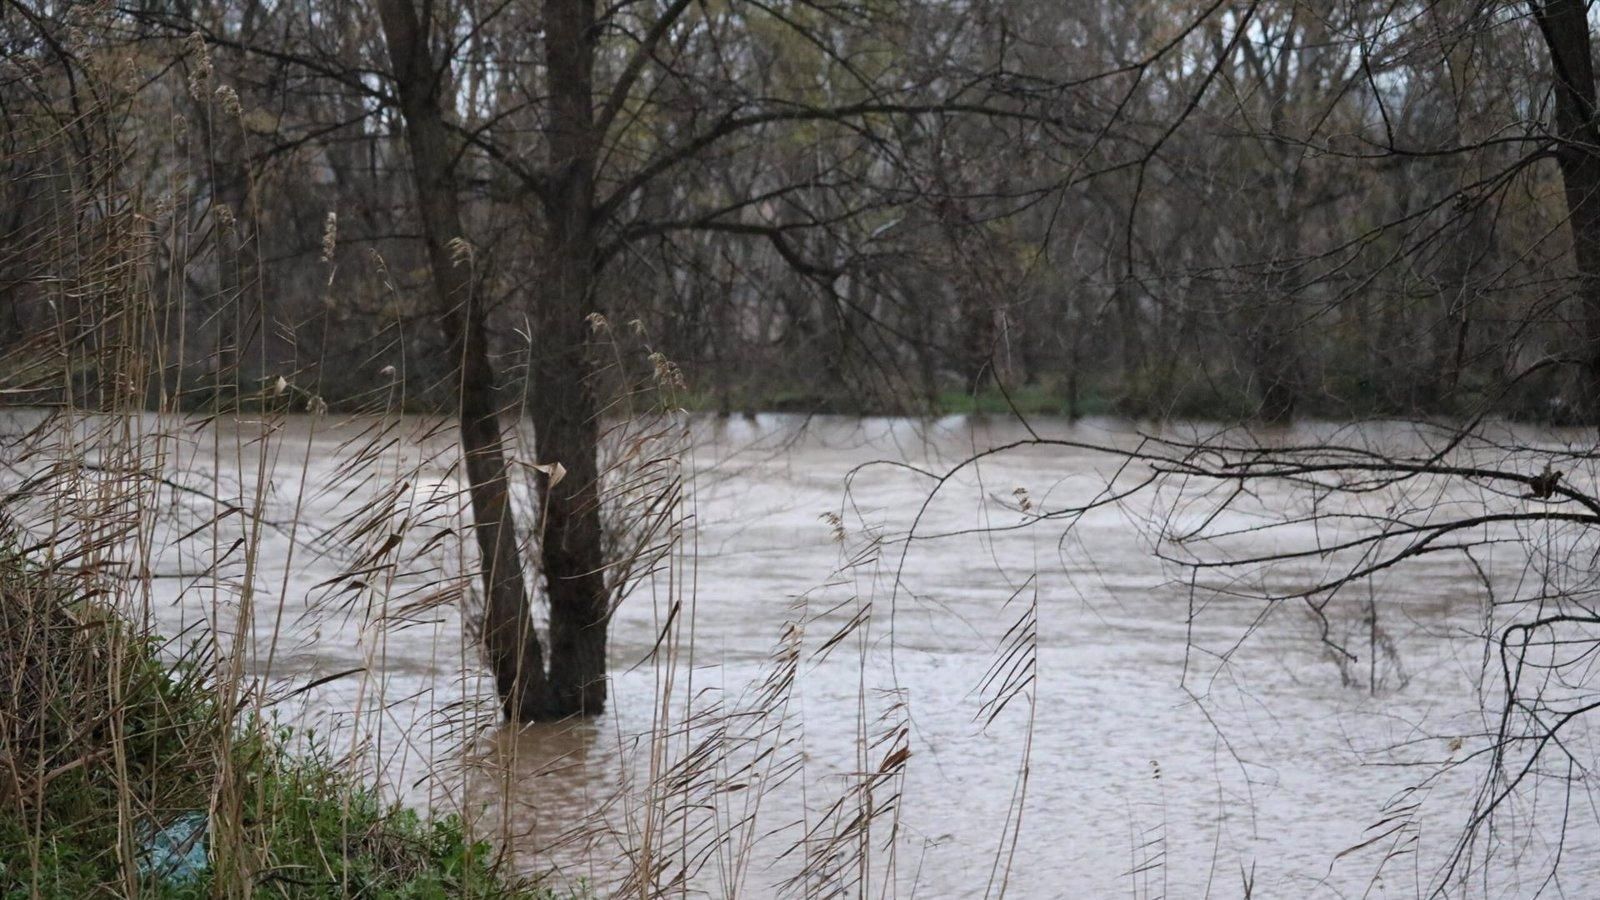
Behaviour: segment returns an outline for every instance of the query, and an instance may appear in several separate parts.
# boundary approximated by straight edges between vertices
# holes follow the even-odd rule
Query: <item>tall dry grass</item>
[[[557,888],[621,896],[896,896],[906,885],[899,821],[912,750],[905,692],[869,687],[866,658],[889,624],[879,608],[893,561],[876,535],[840,536],[839,578],[858,586],[843,608],[797,600],[748,687],[718,689],[697,643],[694,429],[676,404],[683,377],[633,324],[593,320],[596,344],[611,354],[603,461],[611,602],[649,608],[656,639],[645,654],[612,663],[651,674],[651,715],[642,732],[603,735],[621,749],[603,789],[566,808],[554,827],[525,816],[528,785],[560,779],[595,742],[570,734],[620,727],[616,719],[519,729],[500,723],[474,634],[479,605],[460,457],[447,414],[410,415],[404,372],[354,408],[329,411],[313,374],[339,364],[308,345],[297,365],[270,371],[260,335],[272,328],[293,338],[297,323],[277,321],[254,241],[259,211],[225,207],[212,192],[220,130],[246,143],[235,96],[214,89],[202,65],[187,87],[205,115],[191,121],[180,98],[131,94],[137,55],[95,35],[92,9],[73,48],[78,84],[47,70],[19,72],[30,91],[25,112],[7,116],[8,165],[50,186],[31,231],[6,235],[11,292],[33,326],[0,347],[0,390],[13,408],[0,419],[0,511],[4,517],[0,673],[10,688],[0,716],[7,859],[28,858],[30,871],[0,874],[21,897],[86,891],[132,897],[177,890],[142,871],[144,844],[178,814],[206,816],[207,892],[218,895],[401,895],[426,881],[444,894],[504,892],[521,875],[547,876]],[[795,695],[810,664],[853,652],[862,668],[852,760],[841,768],[811,758]],[[1018,618],[982,691],[989,717],[1030,696],[1036,600],[1021,596]],[[528,549],[541,538],[535,472],[549,472],[519,427],[512,443]],[[1012,816],[1002,823],[986,894],[1004,894],[1022,820],[1029,752],[1024,747]],[[175,124],[160,147],[120,128],[131,110]],[[332,286],[339,237],[331,210],[321,264]],[[503,397],[525,396],[517,353],[511,348]],[[366,274],[398,297],[398,280],[375,255]],[[490,859],[450,830],[458,819],[494,850]],[[78,846],[98,846],[89,859],[60,856],[67,829]],[[401,317],[374,344],[404,347]],[[394,808],[399,801],[437,820],[436,831]]]

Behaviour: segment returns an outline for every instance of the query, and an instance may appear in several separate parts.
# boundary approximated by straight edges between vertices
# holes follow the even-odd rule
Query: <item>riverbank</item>
[[[663,403],[689,411],[728,415],[783,413],[870,416],[933,417],[967,414],[1080,417],[1110,416],[1144,420],[1176,419],[1242,423],[1260,416],[1259,388],[1236,372],[1214,373],[1190,371],[1127,380],[1107,374],[1079,379],[1053,375],[1002,384],[991,380],[975,391],[944,387],[930,392],[907,386],[862,385],[856,390],[811,386],[801,381],[773,382],[758,377],[727,385],[695,383],[666,397],[647,391],[630,402],[619,389],[610,411],[658,407]],[[1423,418],[1466,421],[1484,414],[1559,427],[1576,423],[1576,410],[1564,400],[1562,386],[1545,377],[1498,385],[1466,378],[1446,390],[1400,390],[1365,372],[1339,371],[1296,391],[1292,416],[1323,420],[1360,420],[1374,418]],[[433,413],[450,406],[454,398],[422,387],[406,390],[398,382],[381,389],[351,392],[324,385],[301,385],[286,381],[221,388],[202,384],[169,396],[149,394],[147,408],[171,404],[186,412],[229,410]],[[49,396],[11,398],[52,406]]]
[[[310,751],[288,752],[289,732],[231,712],[250,704],[241,687],[218,679],[198,644],[171,666],[163,661],[163,642],[138,630],[95,599],[92,587],[32,564],[9,544],[0,545],[0,767],[0,898],[75,898],[101,896],[191,897],[248,895],[425,898],[553,897],[505,877],[489,844],[471,840],[455,816],[425,820],[412,811],[387,802],[339,766],[315,741],[298,741]]]

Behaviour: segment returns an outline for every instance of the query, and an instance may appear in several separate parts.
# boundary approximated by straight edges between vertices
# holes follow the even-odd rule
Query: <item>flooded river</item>
[[[1150,490],[1079,517],[1035,521],[1037,513],[1089,502],[1118,474],[1119,459],[1083,449],[1026,446],[983,460],[942,485],[933,479],[976,451],[1028,436],[1016,423],[766,417],[692,420],[671,473],[684,487],[671,544],[621,605],[612,624],[612,707],[594,722],[499,728],[460,610],[467,585],[451,428],[413,420],[291,419],[236,440],[213,429],[172,428],[159,463],[168,479],[195,489],[169,492],[151,554],[152,611],[167,634],[215,630],[277,697],[272,713],[357,758],[407,802],[467,814],[485,834],[503,838],[518,868],[607,893],[640,868],[689,896],[840,896],[1201,897],[1417,896],[1454,851],[1486,770],[1477,750],[1498,702],[1481,635],[1491,599],[1482,572],[1459,553],[1426,556],[1343,592],[1317,618],[1306,605],[1253,599],[1280,572],[1194,588],[1155,542],[1156,527],[1191,517],[1179,490]],[[1533,896],[1563,853],[1553,896],[1600,895],[1600,818],[1583,777],[1595,758],[1586,722],[1564,731],[1579,785],[1519,801],[1492,873],[1451,889],[1460,895]],[[1139,439],[1129,423],[1034,421],[1040,434],[1128,447]],[[1511,552],[1482,558],[1491,585],[1515,591],[1524,563]],[[222,498],[244,498],[243,511],[195,538],[185,526]],[[1241,512],[1245,555],[1279,550],[1279,530],[1253,537]],[[1291,509],[1301,499],[1268,493],[1254,499],[1264,509]],[[255,557],[230,550],[233,531],[254,536]]]

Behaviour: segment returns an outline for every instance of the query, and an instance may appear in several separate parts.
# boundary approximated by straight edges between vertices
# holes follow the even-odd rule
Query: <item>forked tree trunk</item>
[[[550,608],[550,693],[556,708],[564,714],[598,714],[604,707],[609,597],[606,589],[598,483],[598,409],[590,381],[589,326],[586,318],[593,309],[597,264],[595,175],[600,141],[593,82],[596,30],[593,0],[547,0],[544,7],[546,60],[551,109],[549,136],[549,189],[544,200],[550,239],[550,274],[534,304],[535,340],[530,408],[540,462],[560,462],[567,470],[565,477],[545,489],[541,550]]]
[[[1554,85],[1554,127],[1559,142],[1555,155],[1562,176],[1578,282],[1580,337],[1582,342],[1580,383],[1582,410],[1592,424],[1600,425],[1600,129],[1596,122],[1596,87],[1586,0],[1529,0],[1550,56]]]
[[[397,83],[423,228],[442,327],[450,352],[460,365],[459,401],[462,445],[487,602],[483,632],[488,658],[507,717],[517,721],[535,721],[559,716],[564,707],[554,701],[547,678],[524,581],[508,487],[507,467],[496,400],[495,375],[488,357],[483,311],[474,294],[473,268],[461,243],[465,239],[453,175],[453,159],[443,118],[439,87],[446,79],[430,58],[426,31],[409,0],[380,0],[378,5],[389,56]]]

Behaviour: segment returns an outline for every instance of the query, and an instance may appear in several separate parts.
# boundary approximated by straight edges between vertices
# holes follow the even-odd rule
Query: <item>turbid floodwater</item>
[[[1025,446],[987,459],[938,487],[934,478],[976,451],[1028,437],[1016,422],[765,416],[682,421],[675,457],[635,456],[636,500],[681,484],[673,529],[647,543],[664,547],[618,609],[612,627],[612,707],[597,720],[514,729],[498,726],[461,611],[470,584],[450,426],[417,419],[298,417],[225,429],[145,421],[147,457],[172,484],[148,513],[150,608],[166,634],[213,633],[273,695],[272,714],[357,759],[407,802],[466,813],[526,871],[610,891],[631,871],[649,870],[677,896],[823,895],[843,883],[842,896],[1197,897],[1415,896],[1429,889],[1460,838],[1486,770],[1480,751],[1500,696],[1481,636],[1494,589],[1513,596],[1529,570],[1516,547],[1426,556],[1341,592],[1317,617],[1304,603],[1264,603],[1257,595],[1315,578],[1326,562],[1189,581],[1156,538],[1159,527],[1236,527],[1229,552],[1261,555],[1319,535],[1314,524],[1259,531],[1252,510],[1289,514],[1308,501],[1284,485],[1271,485],[1225,521],[1208,520],[1192,485],[1166,485],[1079,517],[1035,519],[1137,480],[1138,469],[1088,449]],[[1450,894],[1594,896],[1600,889],[1600,821],[1585,778],[1595,747],[1584,721],[1562,733],[1579,782],[1521,796],[1498,830],[1495,863]],[[1130,422],[1035,420],[1039,434],[1128,448],[1140,439]],[[1431,499],[1471,503],[1442,486]],[[221,509],[221,523],[193,531]]]

